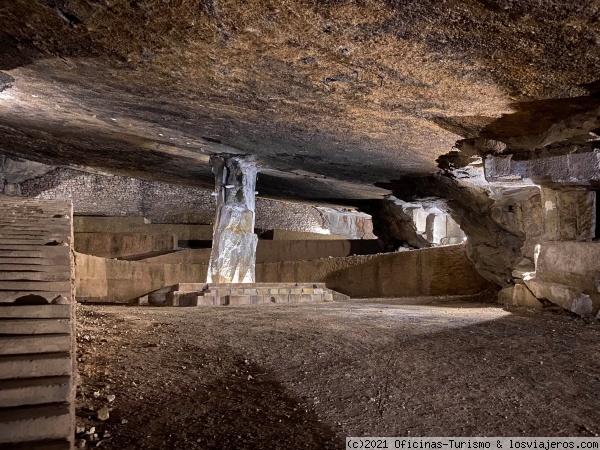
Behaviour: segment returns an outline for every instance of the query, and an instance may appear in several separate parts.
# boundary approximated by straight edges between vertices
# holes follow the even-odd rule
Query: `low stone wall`
[[[170,264],[146,263],[109,259],[76,253],[75,258],[76,292],[78,301],[122,303],[126,303],[155,290],[179,283],[188,282],[192,283],[205,282],[208,267],[204,264]]]
[[[394,253],[338,258],[327,258],[309,261],[294,261],[256,264],[256,282],[324,282],[329,288],[353,297],[396,297],[438,295],[460,295],[475,294],[492,286],[478,274],[464,252],[464,246],[458,245]],[[80,300],[104,302],[127,302],[157,289],[183,282],[205,282],[207,270],[207,264],[165,264],[111,260],[87,255],[76,254],[76,267],[77,295]]]
[[[256,280],[262,282],[325,282],[328,288],[353,297],[397,297],[439,295],[463,295],[479,293],[493,285],[479,275],[467,257],[463,245],[456,245],[401,252],[341,258],[331,258],[309,261],[296,261],[256,264]]]
[[[177,236],[173,234],[119,233],[75,233],[74,244],[75,251],[85,254],[107,258],[115,258],[159,252],[174,251],[177,247]]]

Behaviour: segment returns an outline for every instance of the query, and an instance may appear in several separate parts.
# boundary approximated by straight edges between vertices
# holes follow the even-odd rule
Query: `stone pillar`
[[[212,249],[207,278],[208,283],[255,283],[255,271],[256,249],[258,238],[254,233],[255,215],[255,189],[257,170],[256,164],[241,157],[224,155],[211,156],[210,161],[215,178],[216,206],[216,216],[214,225]]]

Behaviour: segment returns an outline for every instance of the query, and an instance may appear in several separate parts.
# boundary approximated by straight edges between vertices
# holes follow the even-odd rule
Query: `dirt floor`
[[[78,438],[87,437],[87,446],[114,449],[344,449],[344,436],[470,436],[474,435],[509,436],[597,435],[600,431],[600,323],[551,312],[501,308],[491,304],[435,299],[365,299],[341,303],[209,308],[165,308],[109,306],[78,306],[78,329],[80,384],[78,391]],[[108,411],[108,420],[97,419]]]

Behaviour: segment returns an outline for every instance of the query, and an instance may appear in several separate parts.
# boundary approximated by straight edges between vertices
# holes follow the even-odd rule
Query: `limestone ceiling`
[[[374,187],[407,175],[427,175],[437,170],[436,158],[450,151],[457,140],[476,137],[481,131],[498,129],[513,140],[540,113],[551,125],[554,116],[564,120],[563,104],[546,100],[584,97],[578,114],[598,107],[597,99],[585,98],[600,77],[600,1],[532,0],[321,1],[277,0],[10,0],[0,4],[0,151],[49,163],[83,166],[152,179],[211,186],[213,178],[207,163],[210,153],[225,152],[254,155],[264,169],[257,185],[260,193],[270,196],[309,199],[376,199],[384,190]],[[523,114],[529,121],[505,119],[504,114]],[[527,105],[536,105],[531,115]]]

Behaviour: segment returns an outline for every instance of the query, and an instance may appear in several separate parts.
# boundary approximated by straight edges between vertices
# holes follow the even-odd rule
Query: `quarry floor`
[[[552,436],[556,435],[593,436],[600,432],[600,323],[553,312],[503,308],[495,305],[450,299],[358,299],[343,303],[309,304],[211,308],[167,308],[78,305],[78,361],[80,376],[77,413],[77,427],[94,428],[103,449],[344,449],[345,436],[476,436]],[[103,422],[96,417],[102,408],[108,408],[110,417]]]

